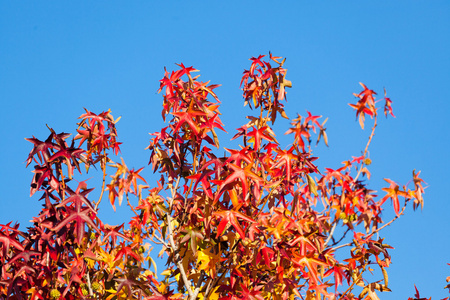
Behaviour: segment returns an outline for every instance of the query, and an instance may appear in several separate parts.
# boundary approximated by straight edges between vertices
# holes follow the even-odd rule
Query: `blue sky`
[[[286,1],[276,5],[274,1],[183,1],[77,1],[72,3],[52,1],[0,1],[0,96],[3,112],[0,121],[1,146],[0,163],[4,171],[0,175],[1,198],[0,223],[18,220],[24,227],[40,210],[39,196],[29,198],[29,185],[32,179],[31,168],[26,169],[24,162],[32,146],[24,138],[34,136],[44,140],[49,134],[46,124],[58,131],[74,133],[78,116],[83,113],[83,106],[96,113],[111,108],[114,117],[123,116],[118,124],[119,138],[123,143],[122,154],[129,167],[139,168],[148,164],[149,152],[144,150],[149,140],[148,133],[158,131],[163,125],[160,115],[162,97],[157,91],[165,66],[172,71],[180,61],[201,70],[201,79],[223,85],[216,91],[222,102],[222,117],[229,135],[221,136],[228,141],[234,129],[244,124],[248,110],[241,108],[243,103],[239,86],[241,72],[249,66],[248,58],[271,51],[274,55],[286,57],[287,78],[293,82],[293,88],[288,91],[287,113],[291,117],[306,110],[328,117],[329,148],[318,147],[316,153],[320,158],[320,165],[335,168],[343,161],[360,154],[365,145],[369,132],[361,130],[348,103],[354,100],[352,93],[361,91],[358,82],[362,82],[382,95],[384,87],[393,101],[395,119],[382,119],[370,150],[373,181],[370,187],[380,191],[385,176],[403,185],[409,181],[413,169],[421,170],[427,184],[424,211],[410,211],[381,234],[396,249],[391,251],[393,263],[389,269],[391,293],[380,294],[380,299],[398,299],[413,296],[415,283],[423,296],[441,298],[449,295],[444,289],[445,279],[450,273],[449,198],[448,194],[449,146],[450,23],[450,1]],[[101,206],[101,217],[111,223],[127,222],[124,206],[115,214],[106,202]],[[289,123],[281,121],[276,127],[280,140]],[[389,207],[385,214],[386,220],[394,215]],[[145,173],[151,178],[150,166]]]

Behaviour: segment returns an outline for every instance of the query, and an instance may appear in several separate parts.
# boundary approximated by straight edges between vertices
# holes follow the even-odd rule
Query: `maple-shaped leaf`
[[[305,143],[303,139],[304,138],[305,138],[309,141],[310,141],[310,137],[311,135],[309,131],[312,127],[313,128],[315,133],[315,127],[310,125],[306,121],[302,122],[302,117],[298,113],[298,117],[292,120],[291,125],[294,127],[289,128],[285,133],[285,135],[289,134],[294,133],[295,140],[295,144],[297,144],[301,147],[304,152],[305,150]],[[310,119],[314,120],[311,115]]]
[[[107,116],[110,113],[108,112],[103,112],[99,114],[98,115],[84,108],[86,112],[86,113],[81,115],[79,118],[80,119],[86,120],[87,118],[91,128],[93,128],[96,122],[101,128],[104,120],[108,122],[112,120],[110,119],[108,119]]]
[[[108,238],[112,238],[112,243],[115,247],[117,240],[117,238],[119,237],[129,242],[133,241],[123,233],[120,232],[120,230],[123,230],[124,224],[115,226],[111,226],[111,225],[106,224],[101,226],[101,229],[104,233],[103,242],[106,242]]]
[[[116,261],[120,259],[124,259],[125,263],[128,259],[128,256],[130,256],[134,258],[139,261],[142,261],[142,257],[140,256],[135,252],[134,252],[132,247],[130,246],[126,246],[124,242],[121,242],[120,246],[120,250],[117,253],[114,259],[114,261]]]
[[[174,132],[178,132],[178,131],[182,125],[186,123],[188,124],[190,129],[194,132],[195,136],[199,134],[200,130],[198,123],[194,118],[198,116],[205,116],[206,114],[205,112],[189,109],[188,111],[182,112],[177,112],[171,113],[175,116],[179,118],[176,123],[177,124],[174,130]]]
[[[251,171],[252,167],[250,164],[244,168],[243,168],[231,163],[227,165],[234,171],[221,183],[219,190],[215,198],[216,202],[220,196],[223,192],[223,188],[227,185],[238,179],[241,181],[243,191],[243,195],[246,197],[248,189],[248,183],[247,179],[252,179],[258,186],[264,180]]]
[[[27,162],[26,166],[28,167],[28,165],[32,162],[34,156],[36,153],[40,161],[40,163],[48,161],[48,160],[50,156],[50,149],[59,150],[60,150],[60,146],[52,142],[53,137],[53,133],[43,142],[33,136],[32,138],[26,138],[24,139],[34,144],[34,146],[30,153],[29,153],[28,157],[26,161]]]
[[[127,292],[128,298],[129,300],[131,297],[132,292],[133,294],[133,288],[132,290],[133,285],[137,285],[138,283],[137,281],[131,278],[129,278],[126,276],[123,278],[118,278],[114,280],[119,284],[117,288],[117,293],[118,293],[125,287],[127,288]]]
[[[199,270],[203,270],[210,276],[214,278],[216,275],[216,266],[219,261],[220,263],[221,257],[220,253],[216,254],[212,252],[211,253],[211,249],[206,249],[198,251],[197,260],[198,268]]]
[[[390,184],[389,188],[382,188],[383,191],[387,192],[387,195],[386,195],[380,200],[381,204],[385,202],[388,198],[391,198],[393,202],[394,210],[397,216],[399,215],[400,207],[398,196],[401,196],[406,197],[407,193],[403,191],[400,190],[398,185],[393,181],[389,179],[385,178],[384,180],[388,182]]]
[[[139,174],[143,169],[143,167],[136,171],[133,169],[129,170],[126,165],[121,157],[122,163],[117,163],[109,165],[117,169],[117,170],[114,176],[110,176],[112,177],[111,183],[106,186],[109,191],[109,198],[112,206],[114,210],[116,209],[114,204],[117,197],[119,200],[119,205],[121,205],[124,194],[133,193],[131,194],[137,195],[138,190],[137,179],[139,179],[146,183],[145,179]]]
[[[317,120],[321,118],[323,116],[313,116],[308,110],[307,112],[308,116],[306,117],[305,122],[306,123],[311,122],[312,124],[312,128],[315,133],[316,131],[316,126],[320,128],[321,126]]]
[[[42,295],[42,290],[35,286],[26,291],[26,294],[30,294],[29,299],[33,300],[40,299],[44,299]]]
[[[318,250],[316,245],[311,240],[306,237],[302,235],[300,236],[299,236],[288,243],[291,247],[295,245],[300,244],[300,254],[301,256],[305,256],[307,253],[308,252],[317,252]]]
[[[97,226],[93,221],[90,215],[92,212],[92,208],[86,207],[80,207],[80,206],[73,209],[67,208],[68,215],[55,227],[50,230],[57,232],[61,230],[65,226],[72,222],[75,222],[76,241],[80,244],[84,236],[85,230],[85,225],[89,225],[93,229],[99,232],[99,228]]]
[[[326,146],[328,147],[328,137],[326,131],[325,124],[328,120],[328,118],[326,118],[323,123],[319,126],[319,133],[318,138],[316,144],[317,146],[322,136]]]
[[[256,262],[257,262],[258,264],[263,257],[265,265],[269,268],[271,268],[271,265],[270,265],[273,260],[275,252],[274,251],[274,250],[268,247],[264,247],[258,254]]]
[[[73,203],[74,207],[77,208],[82,208],[85,204],[93,213],[97,213],[91,203],[86,197],[93,189],[86,189],[86,185],[85,181],[81,181],[78,185],[77,189],[74,191],[72,190],[68,187],[66,187],[66,191],[68,192],[70,196],[64,199],[61,203],[56,206],[59,207],[63,207],[67,205],[69,203]]]
[[[22,259],[27,263],[30,261],[33,256],[39,256],[43,255],[39,252],[31,250],[27,250],[20,252],[9,261],[8,264],[11,264],[17,260]]]
[[[264,139],[270,142],[275,142],[277,143],[273,136],[272,136],[269,131],[271,129],[267,126],[262,127],[258,129],[256,129],[253,125],[252,129],[254,129],[246,134],[252,138],[248,141],[250,142],[253,141],[254,143],[254,149],[258,151],[261,143],[261,140]]]
[[[80,173],[82,173],[81,172],[78,161],[78,160],[83,152],[84,154],[84,150],[82,149],[70,147],[71,148],[64,148],[60,150],[51,156],[48,160],[48,162],[54,161],[58,158],[62,158],[65,162],[66,166],[67,164],[69,178],[71,179],[73,175],[73,170],[72,163],[76,166]]]
[[[138,190],[137,179],[139,179],[145,183],[147,183],[145,179],[139,174],[144,168],[143,167],[135,171],[134,169],[129,170],[127,178],[127,182],[130,186],[132,184],[134,191],[131,192],[135,194],[136,194]]]
[[[204,235],[201,232],[201,230],[189,228],[185,229],[183,229],[182,232],[186,234],[185,235],[180,241],[180,244],[182,244],[188,241],[190,241],[190,246],[193,253],[195,255],[197,251],[197,239],[203,240],[204,239]]]
[[[58,190],[60,185],[60,184],[57,178],[53,175],[53,171],[50,167],[46,166],[41,167],[41,166],[36,165],[34,170],[32,171],[34,174],[30,189],[30,197],[41,188],[41,186],[45,183],[49,185],[54,190]]]
[[[261,60],[261,59],[265,57],[265,55],[259,55],[257,58],[253,57],[249,59],[253,62],[252,63],[249,72],[250,72],[250,76],[254,76],[255,74],[255,70],[256,70],[258,66],[263,67],[265,66],[265,62]]]
[[[271,167],[273,168],[277,168],[282,166],[285,165],[285,171],[284,171],[286,175],[287,181],[290,181],[291,176],[292,166],[291,160],[296,159],[296,157],[293,153],[294,148],[292,146],[289,150],[285,150],[277,149],[275,151],[277,154],[276,161],[278,162]]]
[[[337,289],[339,285],[342,285],[342,281],[344,277],[346,279],[348,284],[349,284],[350,279],[346,272],[346,268],[342,265],[337,264],[332,267],[326,272],[325,271],[324,277],[326,277],[332,274],[333,273],[334,274],[335,286],[335,293],[337,293]]]
[[[110,110],[101,113],[97,115],[85,109],[86,113],[80,116],[82,120],[79,124],[78,122],[79,127],[77,130],[78,134],[74,139],[81,139],[79,147],[87,140],[88,141],[87,152],[87,157],[89,161],[93,153],[99,156],[94,163],[101,159],[107,157],[106,153],[101,154],[104,149],[112,149],[116,156],[120,150],[120,143],[116,141],[117,132],[115,126],[115,125],[120,119],[120,117],[114,120]]]
[[[372,90],[369,89],[362,83],[359,84],[365,89],[363,91],[358,94],[353,95],[360,99],[359,100],[356,104],[349,104],[350,106],[356,110],[356,117],[358,118],[359,116],[359,122],[362,129],[364,129],[364,125],[365,115],[366,114],[370,115],[372,118],[375,114],[376,116],[375,100],[374,95],[376,95],[376,93]]]
[[[240,150],[229,149],[225,148],[224,149],[230,153],[230,155],[227,159],[226,162],[233,162],[237,165],[241,165],[241,162],[244,161],[248,163],[248,164],[252,164],[254,159],[254,150],[250,149],[246,147]]]
[[[360,82],[360,84],[363,88],[364,90],[358,94],[358,97],[364,102],[374,103],[375,101],[374,95],[377,95],[377,93],[372,90],[368,89],[366,85]]]
[[[19,278],[23,275],[26,275],[23,277],[27,277],[28,275],[32,275],[31,276],[36,273],[36,270],[30,266],[25,264],[21,265],[20,269],[19,269],[15,272],[14,279]]]
[[[0,231],[0,243],[3,244],[2,247],[2,254],[1,261],[3,262],[6,258],[10,250],[11,245],[12,246],[20,251],[24,251],[24,248],[20,242],[16,239],[17,235],[17,233],[12,233],[4,232]]]
[[[261,290],[263,286],[258,286],[249,290],[245,285],[241,284],[240,285],[242,289],[241,291],[242,297],[240,297],[240,299],[245,300],[264,300],[264,297],[263,297],[261,292],[259,291]]]
[[[219,237],[223,232],[226,228],[228,224],[231,224],[236,230],[239,234],[242,240],[245,236],[245,234],[237,218],[248,221],[248,222],[255,223],[256,221],[245,215],[237,211],[229,210],[221,210],[223,211],[218,211],[213,214],[215,216],[221,217],[222,219],[217,228],[217,232],[216,237]]]
[[[310,255],[306,256],[295,256],[292,258],[286,257],[289,259],[296,265],[304,268],[305,267],[306,267],[308,272],[304,271],[309,278],[310,278],[313,284],[318,284],[319,282],[319,270],[318,266],[327,267],[328,265],[327,263],[317,258]]]
[[[370,109],[366,107],[365,103],[359,102],[356,104],[349,104],[349,106],[350,106],[356,110],[356,115],[357,119],[359,116],[359,123],[362,129],[364,129],[365,114],[367,114],[371,116],[373,116],[373,111]]]
[[[214,174],[214,171],[205,171],[203,172],[188,176],[185,178],[195,181],[194,188],[193,186],[194,191],[195,191],[199,183],[202,183],[203,189],[203,190],[208,197],[212,199],[214,198],[212,192],[210,182],[210,175]]]
[[[209,118],[205,121],[200,124],[200,129],[205,132],[203,134],[205,140],[212,145],[217,146],[215,147],[219,148],[219,141],[216,133],[214,129],[216,127],[220,129],[225,132],[226,132],[220,119],[218,116],[220,114],[216,113],[211,117]],[[205,134],[210,130],[213,136],[213,137],[212,141],[211,138],[207,135]]]

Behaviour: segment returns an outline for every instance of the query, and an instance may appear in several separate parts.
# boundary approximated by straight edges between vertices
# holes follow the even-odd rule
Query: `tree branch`
[[[166,214],[168,224],[168,228],[169,242],[171,247],[174,254],[174,258],[177,266],[180,272],[183,282],[191,300],[195,300],[194,294],[191,288],[191,284],[188,279],[181,260],[177,247],[174,242],[172,224],[172,219],[169,210]],[[178,187],[179,183],[181,177],[178,177],[175,186],[171,188],[172,196],[170,200],[169,207],[171,209]]]
[[[329,237],[327,239],[324,244],[324,247],[326,247],[326,246],[331,239],[336,228],[338,222],[336,222],[332,227],[332,229],[331,229]]]

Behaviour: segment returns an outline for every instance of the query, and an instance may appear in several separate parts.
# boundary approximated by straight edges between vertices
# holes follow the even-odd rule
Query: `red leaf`
[[[249,217],[239,212],[235,211],[219,211],[214,213],[215,216],[218,216],[222,218],[221,222],[219,224],[217,229],[217,233],[216,237],[219,237],[223,232],[228,224],[231,224],[236,230],[239,234],[241,238],[245,238],[245,234],[237,219],[237,217],[252,223],[253,223],[257,222],[255,221]]]
[[[91,218],[89,214],[92,214],[92,209],[87,207],[81,208],[83,207],[76,207],[75,210],[68,208],[67,212],[68,210],[69,215],[62,220],[57,226],[51,229],[52,230],[57,232],[61,230],[65,226],[69,224],[70,222],[74,221],[75,225],[76,241],[80,244],[85,232],[85,224],[90,225],[91,228],[99,232],[99,230]]]
[[[247,179],[249,178],[254,180],[257,185],[259,185],[264,180],[251,171],[253,165],[249,165],[243,169],[236,165],[230,163],[228,165],[233,171],[222,183],[219,188],[219,190],[217,194],[216,193],[215,201],[217,201],[220,196],[223,192],[223,188],[228,184],[229,184],[238,179],[241,181],[243,192],[244,198],[247,194],[248,188],[248,183]]]

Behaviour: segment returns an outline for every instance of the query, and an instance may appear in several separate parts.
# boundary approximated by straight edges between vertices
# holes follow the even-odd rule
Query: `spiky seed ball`
[[[92,286],[92,290],[95,291],[99,290],[101,287],[99,283],[97,282],[93,282],[91,288]]]
[[[58,291],[60,290],[54,289],[53,288],[50,292],[50,297],[53,299],[58,299],[61,295],[62,294]]]

